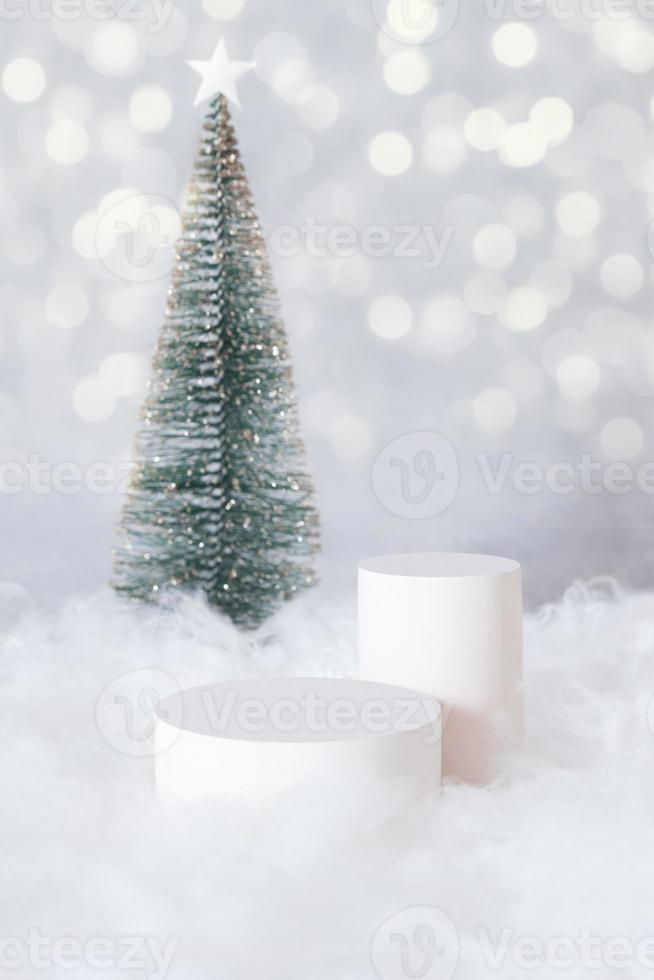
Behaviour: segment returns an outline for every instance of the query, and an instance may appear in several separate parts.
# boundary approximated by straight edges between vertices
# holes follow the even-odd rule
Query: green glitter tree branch
[[[183,215],[183,225],[164,324],[160,335],[136,448],[136,465],[123,514],[115,563],[114,586],[121,595],[153,602],[172,589],[199,590],[238,625],[251,629],[262,623],[280,603],[314,581],[311,561],[318,547],[319,525],[311,484],[304,472],[304,448],[301,441],[288,347],[264,243],[224,95],[211,102]]]

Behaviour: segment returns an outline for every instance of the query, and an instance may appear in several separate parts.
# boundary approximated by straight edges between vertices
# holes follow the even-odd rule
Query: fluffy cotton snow
[[[126,606],[107,593],[70,602],[53,616],[41,615],[19,587],[0,585],[1,856],[0,967],[16,978],[39,976],[35,958],[40,955],[47,977],[167,977],[171,980],[340,980],[481,977],[649,976],[654,962],[654,838],[654,594],[625,594],[608,580],[571,588],[561,602],[526,618],[527,737],[524,749],[500,762],[501,777],[491,789],[450,786],[427,800],[416,786],[398,786],[391,799],[373,786],[339,787],[338,776],[300,785],[257,812],[235,802],[161,807],[152,790],[152,759],[128,756],[110,745],[95,722],[98,698],[116,677],[138,668],[167,672],[183,687],[238,675],[352,673],[355,663],[354,603],[315,593],[293,604],[255,636],[243,636],[194,599],[167,610]]]

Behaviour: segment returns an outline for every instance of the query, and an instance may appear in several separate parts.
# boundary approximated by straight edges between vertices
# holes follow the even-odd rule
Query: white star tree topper
[[[223,94],[240,108],[241,106],[236,85],[237,80],[257,66],[253,62],[229,61],[225,40],[220,40],[210,61],[190,61],[186,63],[202,76],[202,82],[194,103],[195,107],[219,94]]]

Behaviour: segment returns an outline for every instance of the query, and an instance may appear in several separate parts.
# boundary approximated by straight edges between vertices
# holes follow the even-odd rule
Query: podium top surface
[[[249,742],[332,742],[397,736],[435,726],[440,730],[441,707],[433,697],[400,687],[354,679],[277,677],[225,681],[186,690],[162,700],[156,710],[160,723],[201,736]]]
[[[514,560],[496,556],[458,553],[416,553],[414,554],[396,554],[376,557],[364,560],[359,563],[359,570],[363,572],[389,576],[414,578],[472,578],[494,576],[520,571],[520,564]]]

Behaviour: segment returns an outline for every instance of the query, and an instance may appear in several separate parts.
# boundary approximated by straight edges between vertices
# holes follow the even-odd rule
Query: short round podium
[[[309,776],[313,785],[324,776],[331,787],[352,785],[352,780],[370,777],[390,787],[399,780],[416,779],[435,790],[441,782],[441,738],[440,705],[430,696],[384,684],[345,679],[319,678],[273,678],[224,682],[191,689],[163,700],[157,708],[156,749],[156,786],[161,800],[190,801],[212,798],[256,801],[273,797]]]

